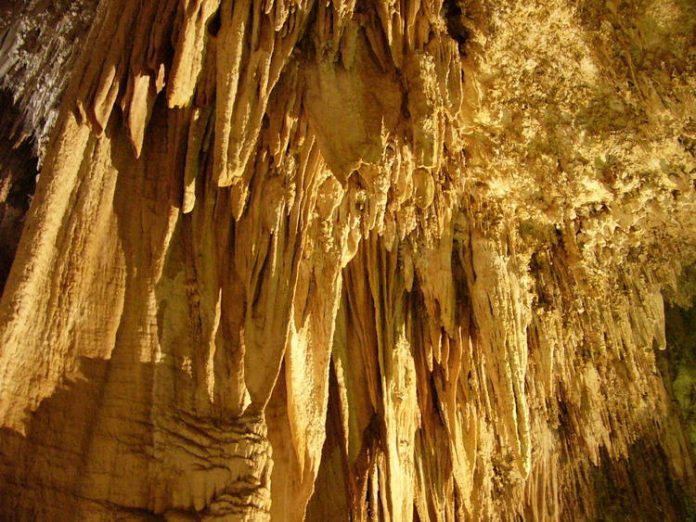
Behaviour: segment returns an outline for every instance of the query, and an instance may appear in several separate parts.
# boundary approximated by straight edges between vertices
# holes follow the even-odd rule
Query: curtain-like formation
[[[591,520],[616,508],[604,494],[610,485],[628,500],[617,515],[680,519],[696,493],[693,453],[669,385],[660,371],[660,352],[666,347],[664,297],[687,304],[692,297],[679,275],[696,259],[696,7],[686,0],[101,0],[81,31],[33,54],[12,45],[42,13],[62,9],[32,0],[3,28],[0,86],[23,93],[14,80],[27,77],[26,66],[57,54],[67,90],[30,86],[59,100],[60,117],[44,126],[51,141],[0,307],[0,518],[4,520]]]

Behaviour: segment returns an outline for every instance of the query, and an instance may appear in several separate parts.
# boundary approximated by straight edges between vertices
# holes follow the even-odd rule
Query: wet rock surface
[[[0,302],[0,516],[9,520],[618,520],[684,519],[693,513],[696,478],[690,434],[693,361],[683,349],[694,330],[687,311],[693,304],[690,273],[696,257],[696,7],[686,0],[474,2],[469,1],[155,0],[44,2],[0,2],[0,204],[1,278],[13,259]]]

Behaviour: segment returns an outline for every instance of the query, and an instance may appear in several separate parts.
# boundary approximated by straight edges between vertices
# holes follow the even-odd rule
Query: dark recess
[[[0,90],[0,164],[2,168],[0,172],[0,296],[7,279],[15,254],[24,223],[25,215],[29,208],[35,189],[38,165],[33,138],[24,136],[14,129],[21,129],[21,114],[14,103],[11,94],[5,90]]]
[[[444,18],[446,23],[448,33],[458,44],[460,54],[465,55],[465,47],[470,35],[469,31],[464,24],[464,14],[458,0],[445,0],[443,3]]]

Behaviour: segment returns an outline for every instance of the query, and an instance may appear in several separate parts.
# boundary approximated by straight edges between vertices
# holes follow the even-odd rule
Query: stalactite
[[[30,0],[0,24],[0,89],[13,97],[12,110],[0,106],[0,117],[32,137],[40,178],[0,305],[0,518],[10,520],[330,520],[590,520],[605,515],[685,517],[696,494],[695,457],[669,382],[658,370],[667,342],[665,301],[691,304],[683,276],[696,258],[695,9],[683,0],[571,3],[566,0],[506,1],[498,5],[466,0],[175,0],[78,2],[73,8]],[[7,142],[18,139],[14,129],[0,145],[0,206],[25,165]],[[616,504],[601,491],[609,485],[623,497]]]

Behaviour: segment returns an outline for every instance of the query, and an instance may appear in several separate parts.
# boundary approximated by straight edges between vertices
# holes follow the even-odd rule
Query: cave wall
[[[693,508],[696,479],[686,420],[660,362],[667,344],[665,300],[680,301],[684,269],[696,260],[696,50],[696,8],[686,0],[479,2],[464,1],[104,0],[78,3],[4,2],[0,61],[1,121],[15,121],[25,147],[0,145],[1,182],[24,198],[8,228],[17,239],[37,168],[40,174],[17,251],[0,303],[0,518],[11,520],[618,520],[684,519]]]

